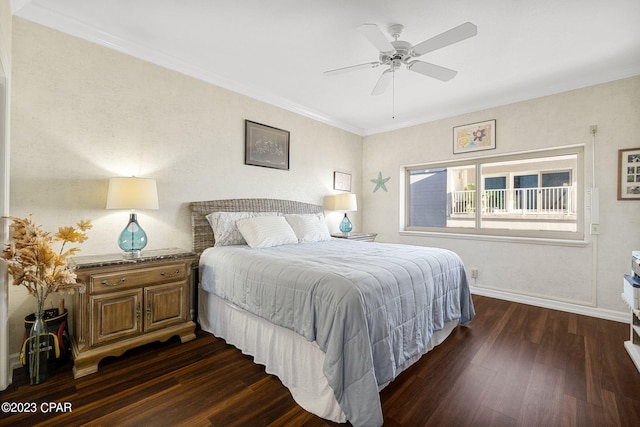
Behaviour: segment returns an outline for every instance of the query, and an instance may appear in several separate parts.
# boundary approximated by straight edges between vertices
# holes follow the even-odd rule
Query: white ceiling
[[[640,74],[640,0],[630,0],[237,0],[11,0],[15,15],[94,42],[362,135],[367,135]],[[367,69],[330,77],[323,76],[323,71],[378,60],[378,52],[355,28],[364,23],[376,23],[385,33],[390,24],[399,23],[405,26],[401,39],[415,44],[467,21],[478,26],[477,36],[424,55],[419,59],[457,70],[459,75],[446,83],[401,68],[395,75],[395,89],[375,97],[370,94],[383,68]]]

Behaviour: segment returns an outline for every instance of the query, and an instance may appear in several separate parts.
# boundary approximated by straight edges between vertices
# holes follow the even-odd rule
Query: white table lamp
[[[334,209],[340,211],[345,211],[344,217],[339,226],[340,231],[344,233],[348,233],[352,231],[352,224],[347,215],[347,211],[357,211],[357,202],[356,195],[352,193],[346,193],[342,194],[336,194],[335,199]]]
[[[129,222],[120,235],[118,241],[119,247],[125,252],[125,256],[130,257],[140,257],[141,251],[147,244],[147,235],[137,222],[137,218],[136,209],[159,209],[156,181],[152,179],[148,179],[133,177],[118,177],[109,179],[109,186],[106,207],[108,209],[131,209]]]

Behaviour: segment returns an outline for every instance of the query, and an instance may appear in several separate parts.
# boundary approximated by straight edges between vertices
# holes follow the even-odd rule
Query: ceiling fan
[[[443,81],[451,80],[456,75],[457,71],[426,62],[413,59],[425,54],[477,35],[477,26],[469,22],[460,25],[415,45],[399,39],[404,26],[400,24],[394,24],[389,27],[389,32],[395,41],[389,41],[384,34],[376,24],[364,24],[357,27],[358,31],[372,43],[380,53],[378,61],[371,62],[325,71],[323,75],[330,76],[367,68],[375,68],[382,65],[388,67],[379,78],[371,94],[378,95],[384,93],[390,82],[394,73],[404,63],[409,70]]]

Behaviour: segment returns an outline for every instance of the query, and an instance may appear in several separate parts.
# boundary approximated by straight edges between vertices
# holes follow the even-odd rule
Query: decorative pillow
[[[285,215],[285,218],[293,230],[299,242],[313,242],[330,240],[331,236],[325,221],[325,218],[323,214],[292,214],[290,215]]]
[[[275,246],[294,243],[298,243],[298,240],[293,230],[283,216],[261,216],[237,221],[237,227],[249,246],[252,248],[262,248]]]
[[[241,245],[245,245],[246,242],[236,225],[236,221],[243,219],[251,218],[259,216],[274,216],[279,214],[276,212],[214,212],[207,215],[206,217],[213,231],[215,240],[214,246]]]

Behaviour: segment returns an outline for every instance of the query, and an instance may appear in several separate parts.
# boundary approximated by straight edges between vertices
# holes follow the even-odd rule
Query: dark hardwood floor
[[[474,296],[477,315],[469,328],[458,327],[446,342],[426,355],[380,393],[386,426],[640,426],[640,375],[622,345],[628,337],[629,325],[478,296]],[[15,371],[13,384],[1,394],[1,402],[36,402],[37,413],[23,414],[0,413],[0,425],[28,425],[177,426],[336,426],[299,408],[281,383],[233,347],[207,333],[199,331],[196,340],[182,344],[176,338],[164,343],[154,343],[102,362],[98,373],[74,380],[70,365],[53,373],[45,384],[30,387],[22,369]],[[43,402],[70,404],[71,413],[42,413]]]

